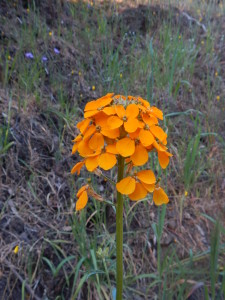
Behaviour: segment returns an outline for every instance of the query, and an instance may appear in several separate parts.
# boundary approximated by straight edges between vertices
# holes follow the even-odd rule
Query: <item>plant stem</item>
[[[117,261],[116,270],[116,283],[117,287],[116,292],[116,300],[122,300],[123,280],[123,196],[121,193],[117,192],[117,196],[116,215],[116,257]],[[119,182],[122,178],[123,180],[124,166],[124,158],[120,156],[118,158],[118,173],[117,182]]]

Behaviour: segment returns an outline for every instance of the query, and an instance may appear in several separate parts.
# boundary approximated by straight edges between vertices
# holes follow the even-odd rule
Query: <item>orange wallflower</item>
[[[77,124],[79,133],[73,141],[72,155],[78,152],[83,159],[72,168],[71,173],[79,175],[83,165],[90,172],[97,172],[98,169],[109,170],[113,168],[117,163],[119,156],[126,158],[127,167],[126,168],[127,176],[116,184],[117,191],[122,194],[127,195],[132,200],[137,200],[145,198],[148,193],[153,193],[153,200],[156,205],[160,205],[169,201],[167,196],[161,187],[155,185],[157,181],[152,170],[142,170],[131,174],[134,168],[145,165],[148,161],[149,153],[154,151],[157,152],[160,166],[164,169],[166,168],[172,155],[167,150],[167,135],[159,125],[159,120],[163,120],[163,115],[162,111],[155,107],[150,105],[148,101],[139,97],[116,95],[109,93],[104,96],[96,100],[91,101],[86,104],[84,111],[84,119]],[[100,198],[94,192],[90,193],[90,186],[84,186],[77,193],[78,200],[76,206],[76,210],[80,210],[86,206],[88,197],[88,193],[95,197]]]

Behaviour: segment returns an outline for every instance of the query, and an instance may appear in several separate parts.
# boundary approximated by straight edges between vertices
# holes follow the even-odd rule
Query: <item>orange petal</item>
[[[78,211],[84,208],[87,204],[88,200],[88,196],[86,191],[83,191],[83,194],[82,192],[76,203],[76,211]]]
[[[72,154],[75,154],[78,148],[79,143],[75,143],[72,148]]]
[[[154,171],[148,170],[141,170],[143,171],[139,171],[136,175],[141,182],[148,184],[154,184],[156,181],[155,176],[153,172]]]
[[[82,134],[83,134],[89,125],[91,121],[90,119],[85,119],[83,120],[77,124],[77,128],[79,129]]]
[[[112,144],[110,144],[105,147],[107,148],[105,148],[107,153],[118,154],[118,152],[116,148],[116,143]]]
[[[97,150],[90,154],[86,155],[86,157],[93,157],[99,155],[101,153],[101,149],[97,149]]]
[[[86,158],[85,161],[85,165],[87,169],[89,172],[93,172],[98,166],[99,165],[98,162],[98,157],[100,156],[96,155],[98,156],[90,157]]]
[[[116,147],[117,150],[121,156],[126,157],[130,156],[131,155],[135,152],[135,142],[128,137],[126,137],[122,139],[117,142]]]
[[[109,127],[107,123],[107,121],[109,117],[110,116],[106,115],[103,111],[99,111],[101,112],[95,116],[94,117],[94,123],[96,126],[100,126],[101,129],[109,129]]]
[[[155,147],[158,151],[163,152],[167,150],[167,147],[163,146],[165,145],[159,144],[155,139],[153,143],[154,149]]]
[[[97,133],[94,134],[89,141],[89,144],[88,142],[89,147],[93,150],[95,150],[103,148],[104,144],[104,138],[102,134],[97,132]]]
[[[127,118],[135,118],[137,117],[139,113],[139,109],[137,105],[135,104],[131,104],[127,106],[126,110],[126,114]]]
[[[138,127],[140,128],[144,128],[145,124],[144,122],[140,121],[139,122]]]
[[[120,133],[119,128],[115,128],[117,129],[107,130],[105,129],[101,130],[101,133],[105,136],[109,138],[114,139],[118,138],[120,135]]]
[[[87,157],[86,156],[93,153],[93,150],[89,148],[88,144],[88,140],[83,140],[79,143],[78,150],[79,154],[83,157]]]
[[[144,147],[150,146],[154,141],[154,137],[151,133],[151,132],[147,130],[141,129],[139,134],[139,138],[141,142]]]
[[[138,104],[137,106],[138,106],[140,112],[141,109],[142,112],[146,112],[146,108],[142,105]]]
[[[144,107],[149,108],[150,106],[149,102],[148,101],[143,99],[140,97],[138,97],[138,100],[142,103]]]
[[[82,162],[78,162],[73,168],[72,167],[71,174],[73,174],[77,172],[77,175],[81,174],[80,173],[80,171],[84,164],[84,161],[80,161]]]
[[[139,137],[140,129],[139,127],[135,132],[129,133],[130,138],[133,139],[137,139]]]
[[[96,100],[91,101],[86,104],[84,111],[96,110],[100,107],[102,107],[108,105],[112,100],[112,96],[115,94],[111,93],[109,93],[104,96]]]
[[[104,107],[111,103],[113,99],[111,98],[113,97],[110,97],[106,95],[107,96],[104,96],[101,98],[97,100],[99,105],[99,107]]]
[[[116,107],[115,105],[115,109],[117,116],[118,114],[118,117],[122,119],[125,115],[126,111],[125,113],[125,108],[121,105],[117,105]]]
[[[89,185],[87,184],[83,186],[78,190],[78,191],[76,195],[77,198],[79,198],[83,191],[87,190],[89,187]]]
[[[103,110],[103,112],[107,115],[112,115],[116,113],[115,108],[113,107],[105,107]]]
[[[163,141],[162,139],[162,143],[163,145],[167,145],[167,135],[166,137]]]
[[[98,108],[98,102],[95,100],[88,102],[85,107],[84,109],[85,113],[86,111],[97,110]]]
[[[92,111],[88,111],[84,113],[84,118],[88,118],[93,116],[99,113],[101,111],[99,110],[90,110]]]
[[[96,132],[96,127],[94,125],[90,125],[92,126],[89,126],[83,137],[84,140],[88,139],[90,136]]]
[[[158,119],[163,120],[163,112],[156,107],[152,107],[147,111],[152,115],[153,115],[158,118]]]
[[[135,147],[135,151],[133,155],[130,156],[132,157],[130,157],[132,161],[135,166],[141,166],[145,164],[148,160],[148,153],[146,149],[140,144]]]
[[[99,167],[100,167],[105,170],[108,170],[114,167],[117,162],[116,156],[114,154],[108,153],[104,153],[100,155],[98,159]]]
[[[163,141],[167,136],[167,135],[163,130],[161,127],[157,126],[153,125],[155,126],[151,126],[150,129],[150,130],[155,137],[156,137],[161,141]]]
[[[143,182],[142,183],[142,184],[148,192],[153,192],[155,187],[155,184],[147,184]]]
[[[83,138],[83,137],[80,133],[77,137],[76,135],[76,138],[71,141],[73,142],[78,142],[82,140]]]
[[[135,189],[133,193],[129,194],[128,196],[131,200],[135,201],[145,198],[147,194],[147,191],[141,183],[136,183]]]
[[[169,156],[172,156],[167,154],[171,154],[169,153],[165,151],[166,152],[159,152],[158,150],[158,158],[160,166],[164,169],[166,168],[169,163]]]
[[[110,129],[115,129],[120,127],[123,123],[123,121],[117,116],[111,116],[110,118],[109,116],[107,123]]]
[[[134,178],[130,177],[126,177],[116,184],[117,191],[122,194],[127,195],[128,195],[134,192],[136,183]]]
[[[145,123],[146,124],[150,126],[157,124],[158,124],[158,122],[157,118],[153,116],[149,116],[147,113],[143,113],[142,116],[142,118]]]
[[[153,200],[155,204],[156,205],[158,206],[163,204],[167,204],[169,201],[168,197],[164,191],[161,187],[157,187],[159,188],[155,188],[153,195]]]
[[[139,126],[139,122],[136,118],[132,119],[134,118],[129,118],[127,122],[124,122],[124,126],[125,130],[129,133],[135,132]]]

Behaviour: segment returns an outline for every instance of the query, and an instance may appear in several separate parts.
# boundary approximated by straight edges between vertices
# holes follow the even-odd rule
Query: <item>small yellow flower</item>
[[[92,88],[93,92],[95,90],[95,86],[93,84]]]
[[[217,102],[218,101],[220,100],[220,96],[218,94],[216,97]]]
[[[28,14],[30,11],[28,7],[26,11],[27,11]]]
[[[120,74],[120,78],[124,77],[123,76],[121,72]]]
[[[9,54],[8,56],[8,60],[11,60],[11,56]]]
[[[218,72],[215,72],[215,76],[217,77],[218,76]]]
[[[184,194],[186,198],[188,194],[188,193],[186,190]]]
[[[50,30],[49,35],[50,36],[52,36],[52,32]]]
[[[80,77],[82,74],[80,70],[78,74]]]
[[[204,41],[202,39],[201,44],[204,45]]]
[[[71,72],[72,76],[74,74],[74,70],[72,70]]]
[[[199,19],[199,22],[203,21],[202,20],[201,16]]]
[[[91,183],[91,178],[89,178],[91,177],[87,178],[87,182],[90,183]]]
[[[180,34],[178,38],[181,39],[181,35]]]
[[[16,254],[17,254],[19,250],[19,246],[18,245],[14,248],[13,252]]]
[[[80,98],[84,97],[83,96],[83,94],[80,94]]]

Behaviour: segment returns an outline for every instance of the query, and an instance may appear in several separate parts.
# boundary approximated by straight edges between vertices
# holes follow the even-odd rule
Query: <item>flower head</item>
[[[29,59],[33,59],[34,57],[32,53],[31,52],[27,52],[26,54],[25,52],[25,57]]]
[[[56,54],[60,54],[60,50],[59,49],[55,47],[54,50],[54,51]]]
[[[16,254],[19,252],[19,246],[17,245],[14,249],[13,251],[15,255]]]
[[[48,60],[46,56],[42,56],[42,62],[46,62]]]
[[[108,170],[112,169],[117,163],[119,156],[126,160],[126,172],[128,176],[117,182],[116,187],[118,192],[127,196],[134,201],[145,198],[148,193],[153,193],[153,200],[156,205],[160,205],[169,201],[168,197],[158,183],[152,170],[148,169],[137,171],[138,166],[144,166],[148,161],[149,157],[149,153],[153,152],[157,153],[160,166],[164,169],[168,166],[171,155],[168,151],[167,146],[167,134],[159,125],[159,120],[163,120],[163,112],[154,106],[150,106],[149,102],[139,97],[116,95],[109,93],[99,99],[88,102],[84,109],[84,119],[76,125],[80,133],[75,138],[73,141],[72,155],[78,152],[83,159],[72,168],[71,173],[79,175],[84,165],[89,172],[95,172],[99,169]],[[80,189],[77,194],[78,199],[76,209],[79,210],[86,206],[88,194],[90,194],[90,186],[85,186]],[[92,197],[97,196],[92,193]]]

